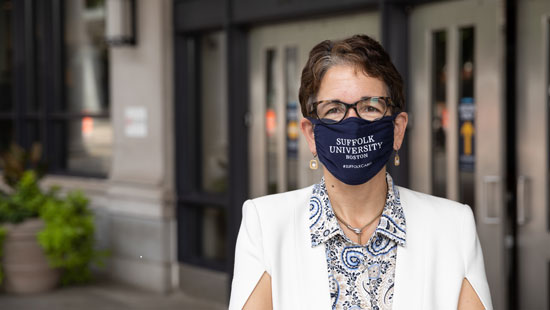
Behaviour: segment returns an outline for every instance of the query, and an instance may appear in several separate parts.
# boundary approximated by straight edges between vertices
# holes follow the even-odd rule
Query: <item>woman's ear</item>
[[[396,151],[400,149],[403,141],[408,121],[408,115],[406,112],[402,112],[397,115],[397,116],[394,121],[394,143],[393,147]]]
[[[317,154],[314,136],[314,125],[306,118],[302,118],[300,121],[300,127],[305,137],[308,144],[309,149],[312,154]]]

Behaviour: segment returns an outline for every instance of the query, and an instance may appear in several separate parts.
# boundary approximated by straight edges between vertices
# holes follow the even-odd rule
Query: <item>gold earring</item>
[[[317,170],[318,168],[318,161],[316,160],[317,154],[314,154],[314,158],[310,160],[309,164],[309,168],[312,170]]]
[[[395,155],[394,160],[394,164],[395,166],[399,166],[400,164],[400,158],[398,154],[398,153],[397,149]]]

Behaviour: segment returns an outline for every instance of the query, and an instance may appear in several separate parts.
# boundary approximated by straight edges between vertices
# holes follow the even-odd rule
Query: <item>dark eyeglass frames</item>
[[[322,123],[329,124],[336,124],[343,120],[346,116],[350,108],[353,108],[359,117],[368,121],[375,121],[380,119],[385,116],[391,104],[390,97],[372,96],[374,97],[363,97],[358,101],[351,104],[336,100],[323,100],[312,103],[313,110],[312,111]]]

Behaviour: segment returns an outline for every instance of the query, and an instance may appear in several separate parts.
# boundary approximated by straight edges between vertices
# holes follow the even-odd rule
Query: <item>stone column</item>
[[[173,148],[174,141],[173,116],[172,23],[171,0],[137,0],[137,46],[110,47],[110,86],[112,122],[114,130],[113,159],[107,194],[107,213],[101,216],[109,234],[103,234],[108,238],[112,253],[108,268],[109,273],[114,279],[155,291],[166,292],[177,286],[176,237],[174,203],[174,172]]]

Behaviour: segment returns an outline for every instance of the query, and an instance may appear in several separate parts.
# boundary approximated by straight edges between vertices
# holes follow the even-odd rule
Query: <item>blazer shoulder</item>
[[[250,201],[257,209],[258,213],[264,214],[292,212],[296,207],[300,207],[307,203],[312,193],[313,186],[309,186],[304,188],[296,190],[275,194],[268,195],[252,199]]]
[[[313,186],[282,193],[274,194],[251,199],[245,202],[245,205],[249,204],[249,207],[253,207],[257,213],[260,224],[266,231],[276,232],[290,227],[295,221],[289,221],[297,215],[307,211],[310,198],[313,190]]]
[[[468,213],[472,213],[471,208],[467,205],[448,199],[435,196],[401,187],[398,188],[402,204],[405,210],[405,215],[415,216],[417,215],[423,218],[430,219],[436,219],[439,221],[450,220],[465,216]]]

